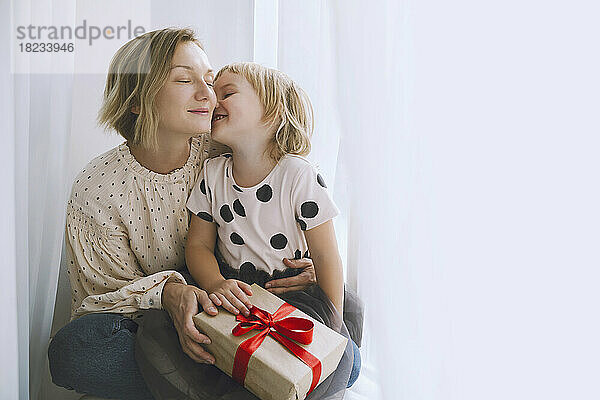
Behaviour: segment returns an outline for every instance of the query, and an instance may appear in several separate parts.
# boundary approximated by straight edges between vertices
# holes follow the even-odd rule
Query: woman
[[[154,385],[157,381],[156,360],[175,339],[179,348],[168,348],[168,354],[180,353],[179,361],[207,364],[207,370],[223,381],[229,379],[213,367],[214,357],[201,347],[210,339],[195,328],[191,317],[202,310],[212,314],[218,312],[205,292],[193,285],[185,270],[184,246],[189,218],[185,205],[205,158],[217,155],[228,149],[211,141],[208,134],[216,101],[212,87],[214,74],[202,46],[189,29],[165,29],[145,34],[125,44],[114,56],[109,71],[99,122],[123,135],[126,142],[91,161],[75,180],[67,209],[66,240],[68,272],[72,290],[72,321],[58,332],[50,344],[48,353],[53,381],[58,385],[84,393],[110,398],[147,399],[152,397],[136,361],[136,332],[138,337],[138,357],[145,361],[144,377]],[[311,260],[284,260],[287,266],[302,272],[297,276],[271,282],[273,292],[280,293],[309,287],[315,280]],[[138,329],[139,323],[148,324],[153,329]],[[142,331],[156,335],[139,337]]]

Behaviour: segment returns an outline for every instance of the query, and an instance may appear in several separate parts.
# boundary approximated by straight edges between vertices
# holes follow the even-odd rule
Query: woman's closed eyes
[[[185,79],[179,79],[175,81],[178,83],[191,83],[192,81],[193,80],[183,78]],[[214,84],[211,79],[207,81],[205,80],[206,85],[212,88],[213,86],[214,88]]]

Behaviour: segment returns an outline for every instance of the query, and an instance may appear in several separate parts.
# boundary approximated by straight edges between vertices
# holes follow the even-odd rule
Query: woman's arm
[[[158,309],[162,308],[162,293],[166,280],[185,283],[184,277],[175,270],[162,271],[147,275],[142,271],[132,250],[129,246],[129,239],[124,229],[107,229],[93,221],[91,217],[73,204],[69,204],[67,210],[65,240],[68,273],[72,291],[71,318],[75,318],[91,312],[107,312],[127,314],[150,308]]]
[[[343,315],[343,298],[344,294],[343,273],[343,268],[337,245],[333,222],[332,219],[309,230],[305,231],[305,235],[316,273],[317,282],[321,288],[329,298],[336,308],[340,315]]]

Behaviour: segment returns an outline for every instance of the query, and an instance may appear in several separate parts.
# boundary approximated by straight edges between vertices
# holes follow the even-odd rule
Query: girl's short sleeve
[[[339,210],[330,195],[324,180],[320,173],[311,164],[306,163],[300,170],[294,182],[294,186],[292,189],[292,199],[296,220],[300,227],[304,231],[309,230],[333,218],[339,214]]]
[[[212,209],[211,190],[209,184],[209,170],[210,166],[208,162],[212,159],[208,159],[204,161],[201,175],[199,179],[192,190],[186,205],[189,211],[208,222],[215,222],[212,213]]]

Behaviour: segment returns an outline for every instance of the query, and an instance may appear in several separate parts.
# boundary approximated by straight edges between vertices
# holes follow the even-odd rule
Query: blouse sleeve
[[[113,231],[96,223],[79,210],[70,205],[67,212],[66,241],[67,272],[70,280],[72,291],[71,318],[73,319],[91,312],[109,312],[127,314],[133,313],[146,309],[162,309],[161,299],[163,287],[167,281],[186,283],[185,279],[179,272],[172,270],[163,271],[148,275],[144,274],[130,248],[127,233],[117,228]]]
[[[211,192],[209,176],[211,166],[208,162],[212,160],[207,158],[204,162],[200,178],[196,183],[190,194],[187,204],[188,210],[202,219],[208,222],[213,222],[214,218],[212,210]]]
[[[300,170],[294,182],[292,190],[292,202],[295,212],[296,220],[300,227],[304,231],[309,230],[333,218],[339,214],[339,210],[328,193],[324,180],[315,167],[307,163]]]

